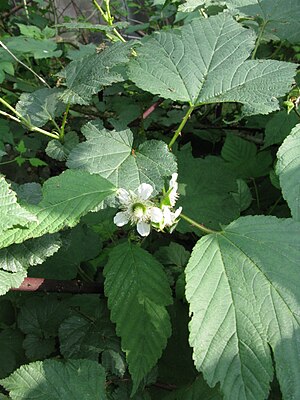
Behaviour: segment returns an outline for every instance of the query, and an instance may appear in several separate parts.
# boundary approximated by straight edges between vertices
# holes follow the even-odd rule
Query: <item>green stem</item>
[[[11,160],[3,162],[0,163],[0,166],[12,163],[16,162],[16,159],[12,159],[14,160]]]
[[[169,144],[169,148],[170,150],[177,139],[188,120],[195,107],[196,106],[190,106],[182,121],[177,129],[174,134]]]
[[[281,200],[282,198],[282,196],[280,196],[270,208],[267,215],[271,215],[274,210],[277,206]]]
[[[64,141],[64,138],[65,132],[64,132],[67,119],[70,107],[70,103],[68,103],[66,109],[65,113],[64,114],[62,124],[60,130],[60,140],[63,141]]]
[[[253,177],[252,180],[255,192],[257,207],[259,211],[260,209],[260,203],[258,190],[255,179]]]
[[[259,46],[264,33],[266,27],[268,23],[268,21],[264,21],[260,28],[260,31],[256,41],[255,47],[252,54],[251,59],[254,60],[256,56],[257,51]]]
[[[180,216],[183,219],[192,225],[192,226],[196,227],[202,231],[203,233],[208,234],[212,234],[219,233],[219,232],[208,228],[203,225],[199,223],[198,223],[192,219],[185,215],[181,213]]]
[[[5,112],[0,110],[0,114],[5,116],[23,125],[29,130],[34,132],[38,132],[55,139],[59,140],[59,135],[52,133],[42,129],[35,126],[32,126],[29,121],[24,118],[19,112],[2,98],[0,96],[0,103],[1,103],[15,114],[16,116],[20,118],[17,118]]]

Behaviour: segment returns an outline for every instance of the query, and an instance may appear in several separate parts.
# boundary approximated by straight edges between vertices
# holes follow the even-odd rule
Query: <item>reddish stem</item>
[[[147,118],[164,100],[162,99],[160,99],[153,104],[142,114],[142,118],[143,120]]]
[[[11,291],[32,292],[51,292],[84,294],[85,293],[90,293],[103,294],[103,287],[100,283],[96,282],[83,282],[79,280],[55,280],[40,278],[25,278],[21,285],[17,288],[12,288]]]

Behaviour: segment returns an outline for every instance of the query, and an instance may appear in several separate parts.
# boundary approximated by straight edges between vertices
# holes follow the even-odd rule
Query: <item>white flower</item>
[[[118,197],[122,211],[117,213],[114,219],[114,223],[118,226],[123,226],[130,222],[137,225],[137,231],[142,236],[148,236],[150,232],[152,222],[159,223],[163,220],[163,214],[162,210],[154,205],[149,199],[154,189],[150,184],[142,183],[138,188],[136,192],[119,189],[118,193]]]
[[[179,196],[178,192],[177,194],[178,188],[178,181],[177,183],[178,174],[173,172],[172,177],[169,183],[169,189],[168,191],[170,203],[171,206],[174,207],[177,200]]]

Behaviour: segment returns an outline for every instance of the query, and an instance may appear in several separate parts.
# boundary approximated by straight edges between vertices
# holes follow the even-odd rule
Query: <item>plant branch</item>
[[[159,100],[152,104],[142,115],[142,119],[145,120],[154,110],[155,112],[155,109],[165,100],[163,99],[159,99]]]
[[[255,47],[252,54],[251,59],[254,60],[256,56],[257,51],[261,41],[266,27],[268,23],[268,21],[264,21],[260,27],[260,31],[256,41]]]
[[[12,288],[11,291],[30,292],[49,292],[68,293],[81,294],[88,293],[103,294],[103,285],[97,282],[83,282],[79,280],[55,280],[40,278],[25,278],[21,285],[17,288]]]
[[[174,134],[168,146],[170,150],[177,139],[188,120],[195,107],[196,106],[190,106],[182,121],[177,129]]]
[[[49,88],[51,88],[45,80],[40,76],[31,68],[24,63],[12,53],[4,43],[0,40],[0,46],[5,50],[20,64],[28,70],[38,79],[46,86]]]
[[[9,11],[3,13],[2,16],[3,19],[10,17],[10,16],[18,11],[24,7],[24,4],[20,4],[14,7]],[[27,0],[27,7],[32,1],[34,0]]]
[[[199,229],[204,233],[206,234],[210,234],[219,233],[219,232],[206,227],[203,225],[199,223],[198,223],[184,214],[183,215],[181,212],[180,217],[189,223],[193,226]]]

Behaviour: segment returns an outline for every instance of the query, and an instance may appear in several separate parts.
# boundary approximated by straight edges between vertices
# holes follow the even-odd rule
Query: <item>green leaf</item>
[[[27,54],[34,57],[36,59],[42,59],[49,58],[58,57],[62,54],[62,50],[57,50],[57,44],[54,40],[48,39],[36,39],[28,37],[20,36],[16,36],[6,40],[5,43],[10,50],[14,53]]]
[[[18,288],[21,284],[26,276],[27,275],[25,270],[20,271],[15,273],[11,273],[6,271],[0,270],[0,296],[5,294],[6,293],[12,288]]]
[[[77,132],[70,132],[65,135],[64,140],[64,144],[59,141],[54,139],[48,142],[48,144],[45,151],[48,156],[56,160],[61,161],[65,161],[67,158],[71,150],[79,143],[79,139],[77,134],[75,133]]]
[[[34,268],[30,269],[30,276],[39,277],[49,279],[62,279],[64,280],[76,278],[80,264],[85,261],[92,259],[98,256],[102,248],[102,244],[98,235],[92,230],[81,224],[78,224],[74,229],[60,233],[61,240],[61,244],[60,248],[52,257],[47,259],[39,268]]]
[[[111,311],[111,319],[117,326],[117,334],[121,337],[122,349],[126,354],[129,370],[133,380],[133,393],[136,391],[141,381],[154,366],[161,355],[171,331],[170,320],[166,308],[172,301],[171,293],[166,276],[161,265],[150,253],[135,245],[124,243],[115,247],[109,254],[109,261],[104,270],[105,280],[105,293],[108,298],[108,306]]]
[[[25,361],[24,351],[22,347],[24,336],[19,330],[15,329],[8,328],[1,331],[0,336],[0,379],[5,377],[19,367],[20,364]]]
[[[49,120],[53,120],[57,117],[61,115],[65,108],[65,105],[59,100],[59,96],[62,92],[61,89],[53,88],[54,89],[42,88],[44,89],[39,89],[31,93],[22,93],[18,102],[16,106],[16,110],[25,118],[29,118],[30,122],[35,126],[40,127],[46,124]]]
[[[104,86],[108,86],[115,82],[122,82],[125,78],[125,72],[121,67],[128,62],[132,43],[125,44],[120,42],[117,42],[99,53],[87,56],[82,59],[73,61],[61,72],[61,76],[66,77],[66,85],[68,89],[63,93],[62,98],[64,102],[68,103],[85,104],[89,104],[93,95],[102,90]]]
[[[216,388],[211,389],[200,375],[196,380],[189,385],[175,391],[165,397],[164,396],[164,400],[201,400],[199,399],[208,400],[222,400],[222,397],[219,392]]]
[[[34,361],[38,360],[43,359],[55,352],[56,348],[56,342],[54,337],[46,338],[41,337],[33,334],[28,334],[23,342],[23,347],[25,351],[27,357],[30,361]]]
[[[61,27],[72,30],[84,29],[92,31],[106,32],[110,32],[115,29],[117,28],[121,29],[125,28],[129,25],[127,21],[123,21],[121,22],[117,22],[112,25],[93,24],[88,22],[68,22],[60,24],[57,24],[56,27]]]
[[[82,131],[87,138],[86,142],[81,143],[72,150],[69,156],[67,163],[69,168],[79,168],[87,170],[91,173],[98,174],[106,178],[116,186],[128,189],[135,190],[142,183],[150,183],[154,188],[156,193],[161,191],[164,185],[164,178],[171,175],[177,169],[174,155],[169,150],[167,144],[161,141],[153,140],[149,140],[140,145],[135,151],[132,147],[133,143],[133,135],[130,130],[120,131],[109,131],[102,128],[98,122],[89,122],[83,127]]]
[[[53,337],[57,335],[59,325],[66,318],[67,314],[66,309],[58,299],[50,296],[42,297],[38,300],[35,298],[29,298],[23,303],[18,316],[18,327],[26,334],[32,334],[41,337]]]
[[[273,35],[275,35],[282,40],[287,40],[292,43],[296,43],[300,42],[300,6],[299,2],[292,0],[229,0],[225,2],[229,9],[237,9],[240,15],[252,16],[256,18],[260,17],[266,25],[266,32],[269,32]]]
[[[12,230],[13,227],[18,226],[26,227],[33,223],[37,221],[36,216],[32,214],[18,204],[16,194],[11,190],[10,185],[6,182],[5,178],[0,176],[0,216],[1,214],[0,223],[0,233],[8,230]]]
[[[234,199],[238,205],[241,212],[245,210],[249,207],[252,202],[252,195],[250,190],[246,182],[242,179],[237,179],[237,185],[238,187],[237,192],[232,193],[232,195]]]
[[[295,64],[269,60],[247,60],[254,46],[255,37],[252,31],[244,28],[226,13],[208,18],[196,19],[179,29],[172,30],[155,33],[144,41],[143,46],[137,50],[138,56],[131,60],[129,67],[129,78],[139,87],[154,94],[177,101],[187,102],[193,106],[210,103],[231,102],[238,102],[244,104],[244,113],[249,114],[266,114],[279,108],[276,98],[283,95],[289,91],[295,74]]]
[[[28,239],[42,236],[46,233],[54,233],[67,227],[74,227],[79,221],[81,217],[93,209],[98,205],[108,196],[114,193],[115,189],[108,181],[101,177],[96,175],[92,175],[83,171],[75,171],[67,170],[60,175],[49,179],[44,183],[43,190],[43,200],[37,205],[31,205],[30,210],[34,212],[39,223],[32,222],[27,229],[13,228],[0,233],[0,248],[7,247],[14,243],[20,243]]]
[[[9,393],[12,400],[31,400],[35,398],[42,400],[60,400],[65,399],[80,400],[85,399],[102,400],[106,400],[105,389],[105,372],[102,366],[96,362],[88,360],[77,360],[62,362],[55,360],[46,360],[42,362],[39,361],[24,365],[8,377],[0,382]]]
[[[57,234],[51,235],[46,235],[40,238],[32,239],[20,244],[13,244],[6,248],[0,249],[0,268],[7,271],[14,272],[18,272],[22,271],[30,266],[34,266],[43,263],[46,259],[46,258],[51,256],[59,250],[61,243]]]
[[[106,319],[101,318],[94,321],[78,316],[72,316],[64,321],[60,326],[59,331],[60,350],[63,356],[68,359],[79,359],[84,358],[98,361],[100,353],[105,349],[113,348],[118,349],[119,346],[118,339],[115,334],[114,328],[110,322]]]
[[[256,145],[234,135],[230,134],[227,136],[221,152],[221,155],[227,163],[228,167],[235,171],[237,178],[254,178],[263,176],[268,174],[271,168],[272,160],[271,152],[265,151],[257,153]]]
[[[300,123],[293,128],[291,133],[284,141],[277,153],[278,161],[276,167],[276,173],[279,175],[280,185],[282,189],[283,196],[287,202],[291,210],[292,215],[298,222],[300,219],[300,161],[299,155],[300,141]]]
[[[300,224],[290,219],[280,220],[275,217],[249,216],[234,221],[223,232],[206,236],[199,240],[194,249],[186,271],[186,296],[189,303],[192,320],[190,324],[190,343],[194,350],[193,358],[197,369],[202,371],[210,387],[220,382],[225,400],[265,400],[268,396],[270,382],[274,379],[272,362],[273,356],[277,375],[284,399],[298,398],[300,394],[300,386],[298,377],[300,373],[299,359],[300,355],[299,344],[299,302]]]
[[[219,228],[221,224],[227,224],[239,216],[239,208],[230,192],[237,192],[237,186],[235,172],[229,169],[226,164],[221,158],[213,157],[207,157],[203,159],[192,157],[190,146],[185,146],[178,154],[178,176],[180,197],[177,204],[182,206],[185,214],[197,221],[211,228]],[[181,220],[177,229],[181,232],[194,232],[197,234],[201,234],[200,230]],[[197,171],[197,180],[191,172],[191,171]]]
[[[264,147],[270,146],[274,144],[281,144],[291,131],[294,126],[298,123],[299,117],[294,113],[289,114],[285,111],[281,111],[274,114],[272,118],[268,121],[265,127],[265,134]]]
[[[46,166],[48,165],[47,163],[43,161],[38,158],[32,157],[34,158],[29,158],[28,160],[31,166],[36,167],[42,166]]]

